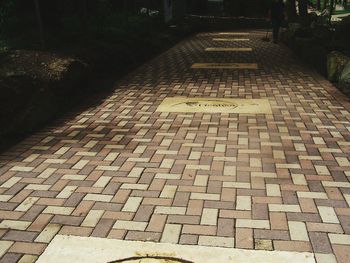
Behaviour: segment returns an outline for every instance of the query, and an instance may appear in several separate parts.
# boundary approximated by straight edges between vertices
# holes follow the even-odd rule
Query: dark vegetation
[[[350,15],[339,20],[329,14],[342,14],[350,13],[350,5],[346,1],[326,0],[313,0],[315,11],[299,17],[290,20],[287,29],[283,34],[283,38],[286,44],[290,47],[306,62],[315,68],[316,70],[338,86],[340,90],[349,95],[350,89]],[[344,10],[340,12],[334,9],[336,4],[344,6]]]
[[[58,117],[76,105],[111,89],[115,80],[131,69],[193,32],[195,28],[182,18],[182,7],[174,6],[179,11],[172,21],[177,27],[171,27],[166,23],[162,14],[162,8],[161,1],[149,1],[145,3],[135,3],[138,1],[90,0],[28,0],[24,1],[10,0],[0,0],[0,143],[0,147],[6,145]],[[146,8],[140,13],[142,7]]]

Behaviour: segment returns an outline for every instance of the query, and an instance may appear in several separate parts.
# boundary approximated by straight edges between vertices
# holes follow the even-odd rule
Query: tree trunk
[[[36,14],[37,24],[38,22],[39,34],[40,42],[43,49],[45,47],[45,43],[44,28],[42,20],[41,12],[40,7],[39,0],[34,0]]]
[[[299,0],[299,15],[302,17],[304,17],[308,15],[307,5],[308,1],[306,0]]]
[[[79,15],[80,19],[81,27],[85,32],[87,28],[88,17],[87,0],[80,0],[79,3]]]
[[[125,12],[126,12],[128,8],[126,7],[128,7],[127,2],[128,4],[128,0],[124,0],[124,5],[123,3],[124,11]]]
[[[329,18],[329,22],[331,22],[332,15],[334,11],[335,7],[335,1],[334,0],[330,0],[330,7],[329,12],[330,10]]]
[[[317,10],[320,10],[321,8],[321,0],[317,0],[316,6]]]
[[[329,2],[329,0],[324,0],[323,5],[323,10],[327,9],[327,8]]]
[[[287,5],[287,9],[288,17],[291,21],[292,20],[296,17],[297,12],[296,11],[296,0],[288,0]]]

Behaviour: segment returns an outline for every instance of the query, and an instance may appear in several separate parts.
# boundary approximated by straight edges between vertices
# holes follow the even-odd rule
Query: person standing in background
[[[285,5],[283,1],[284,0],[273,0],[270,7],[269,12],[269,18],[272,24],[273,32],[273,41],[274,43],[278,43],[280,29],[285,18],[286,18]]]

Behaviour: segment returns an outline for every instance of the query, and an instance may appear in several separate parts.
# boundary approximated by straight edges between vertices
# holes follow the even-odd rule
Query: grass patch
[[[343,10],[335,11],[334,14],[344,14],[350,12],[350,5],[349,3],[346,9],[347,10]],[[311,0],[311,1],[313,4],[315,8],[317,5],[317,0]],[[321,7],[323,7],[323,1],[321,1]]]
[[[350,9],[346,10],[338,10],[333,13],[334,15],[349,14],[350,14]]]

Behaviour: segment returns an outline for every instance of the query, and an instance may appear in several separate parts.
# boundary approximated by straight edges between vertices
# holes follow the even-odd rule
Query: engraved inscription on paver
[[[172,97],[170,98],[166,98],[157,109],[157,112],[189,112],[224,113],[231,113],[254,114],[272,114],[272,110],[269,101],[266,99],[239,99],[217,98],[198,98],[176,97]]]

